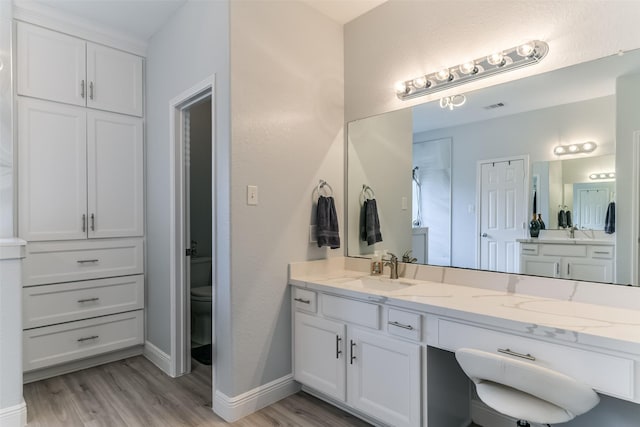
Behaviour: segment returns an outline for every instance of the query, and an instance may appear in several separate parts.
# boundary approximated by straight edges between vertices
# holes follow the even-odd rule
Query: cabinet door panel
[[[87,43],[87,71],[88,91],[87,106],[98,109],[116,112],[138,116],[142,116],[142,58],[125,52],[103,46]]]
[[[86,238],[86,223],[82,223],[87,208],[86,167],[86,114],[83,108],[20,97],[18,101],[19,199],[19,234],[24,240],[33,241],[81,239]]]
[[[90,238],[143,236],[143,142],[142,119],[104,112],[90,111],[88,117],[87,161],[88,165],[88,226]]]
[[[566,275],[565,277],[569,279],[590,281],[595,282],[613,282],[613,261],[609,260],[605,260],[588,258],[566,258],[564,261],[563,270]]]
[[[527,274],[546,277],[560,277],[561,258],[557,257],[537,256],[521,256],[521,271],[523,274]]]
[[[85,76],[85,41],[53,31],[20,22],[17,29],[17,88],[18,94],[84,106],[85,104],[86,86],[83,91],[82,84],[86,85]]]
[[[348,396],[347,403],[360,410],[395,427],[416,427],[421,425],[421,382],[420,345],[410,343],[353,328],[349,330],[349,338],[347,360]],[[352,356],[356,357],[351,361]]]
[[[345,324],[331,321],[302,313],[296,311],[294,326],[294,379],[327,395],[342,401],[346,401],[345,350]]]

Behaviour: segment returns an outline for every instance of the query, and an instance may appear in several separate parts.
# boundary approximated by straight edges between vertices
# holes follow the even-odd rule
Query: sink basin
[[[401,280],[393,280],[386,278],[378,278],[364,277],[362,278],[344,283],[344,286],[348,286],[349,288],[377,291],[393,291],[407,288],[414,285],[413,283],[404,282]]]

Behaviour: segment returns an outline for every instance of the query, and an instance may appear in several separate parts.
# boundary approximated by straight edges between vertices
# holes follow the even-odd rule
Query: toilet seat
[[[191,301],[199,301],[212,302],[212,286],[204,286],[200,287],[191,288]]]

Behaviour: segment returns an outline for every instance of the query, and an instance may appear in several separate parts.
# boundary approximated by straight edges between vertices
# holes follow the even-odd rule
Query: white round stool
[[[463,370],[476,385],[477,394],[484,403],[499,412],[517,419],[519,426],[529,426],[528,422],[547,424],[566,422],[588,411],[598,404],[600,398],[590,387],[577,381],[573,378],[559,372],[505,356],[474,349],[460,348],[455,354],[457,360]]]

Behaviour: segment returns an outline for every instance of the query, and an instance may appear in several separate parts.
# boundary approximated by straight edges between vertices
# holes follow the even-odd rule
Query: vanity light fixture
[[[615,172],[602,172],[598,173],[593,173],[588,176],[592,180],[604,180],[615,179],[616,175]]]
[[[447,108],[452,111],[454,108],[459,107],[466,103],[466,96],[463,94],[459,94],[451,96],[440,98],[440,107],[444,109]]]
[[[494,75],[540,62],[546,55],[549,49],[548,44],[542,41],[534,40],[512,48],[493,53],[488,56],[465,62],[457,66],[446,68],[408,80],[396,83],[395,88],[398,99],[405,100],[447,89],[456,86],[478,79]]]
[[[562,145],[556,146],[553,151],[555,155],[561,156],[562,155],[572,154],[587,153],[593,152],[597,147],[597,143],[590,141],[578,144]]]

